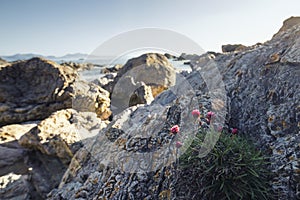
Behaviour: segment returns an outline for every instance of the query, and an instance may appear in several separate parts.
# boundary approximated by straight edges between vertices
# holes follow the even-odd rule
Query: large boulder
[[[75,70],[67,66],[61,66],[51,61],[40,58],[34,58],[26,61],[22,61],[0,68],[0,126],[27,121],[44,119],[49,116],[55,111],[76,106],[81,109],[86,109],[86,111],[96,112],[101,119],[107,119],[110,115],[110,106],[109,93],[100,87],[93,84],[78,80],[77,74]]]
[[[126,64],[119,70],[117,75],[115,79],[104,88],[111,92],[112,105],[113,111],[115,114],[120,112],[129,106],[129,101],[134,92],[138,89],[138,85],[135,87],[130,87],[130,90],[124,88],[123,79],[126,79],[131,76],[134,83],[138,83],[139,82],[151,87],[153,97],[155,97],[163,91],[172,86],[175,85],[176,77],[176,73],[173,67],[165,56],[161,54],[155,53],[148,53],[132,59],[128,60]]]
[[[0,69],[0,126],[27,121],[41,119],[45,118],[55,111],[60,109],[73,107],[71,99],[72,93],[72,89],[71,85],[74,81],[76,77],[76,73],[70,68],[61,66],[51,61],[45,60],[41,58],[33,58],[33,59],[18,62]]]

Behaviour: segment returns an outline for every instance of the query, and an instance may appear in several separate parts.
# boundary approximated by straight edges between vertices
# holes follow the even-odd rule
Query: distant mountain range
[[[0,56],[3,59],[10,62],[20,60],[26,60],[35,57],[41,57],[55,61],[59,62],[70,61],[78,61],[83,60],[89,55],[87,54],[77,53],[71,54],[67,54],[63,56],[59,57],[53,56],[44,56],[44,55],[28,53],[29,54],[17,54],[9,56]]]

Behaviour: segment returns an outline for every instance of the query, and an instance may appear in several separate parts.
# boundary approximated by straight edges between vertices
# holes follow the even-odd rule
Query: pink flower
[[[206,117],[210,119],[215,116],[214,112],[210,111],[209,111],[206,116]]]
[[[192,111],[192,114],[194,118],[198,118],[200,115],[200,111],[197,109],[196,109]]]
[[[175,125],[170,129],[173,134],[174,134],[178,133],[180,129],[178,125]]]
[[[175,143],[176,148],[180,148],[183,144],[182,142],[178,141],[177,140],[176,145]]]
[[[232,134],[235,135],[238,133],[238,129],[236,128],[232,128],[231,131]]]
[[[217,130],[218,132],[222,132],[223,128],[222,126],[218,126]]]

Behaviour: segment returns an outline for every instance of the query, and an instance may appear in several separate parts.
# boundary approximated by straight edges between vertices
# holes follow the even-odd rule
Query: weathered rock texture
[[[300,184],[300,134],[299,130],[300,126],[300,94],[299,90],[300,86],[300,18],[292,18],[284,22],[283,28],[269,41],[256,48],[245,51],[223,55],[204,54],[193,62],[194,70],[199,70],[202,66],[213,65],[218,67],[226,87],[227,94],[229,102],[228,106],[229,110],[227,122],[232,127],[236,127],[244,133],[247,137],[251,137],[257,142],[257,146],[270,152],[271,169],[274,173],[274,178],[272,182],[273,189],[279,199],[294,199],[299,198]]]
[[[62,66],[50,61],[39,58],[34,58],[26,61],[22,61],[0,68],[0,126],[27,121],[44,119],[56,111],[62,109],[75,107],[81,111],[85,111],[96,112],[99,118],[106,119],[110,116],[110,104],[109,93],[100,87],[93,84],[77,80],[77,73],[71,68],[67,66]]]
[[[45,199],[47,194],[54,188],[57,187],[73,155],[79,148],[83,146],[87,138],[91,137],[97,134],[102,128],[106,127],[107,123],[97,118],[96,114],[91,112],[78,112],[72,109],[68,109],[55,112],[48,118],[36,124],[12,125],[3,126],[0,130],[1,141],[0,148],[0,199]]]
[[[111,73],[115,73],[119,71],[123,66],[124,65],[118,64],[114,65],[116,66],[110,67],[103,67],[105,68],[101,69],[101,73],[106,74]]]
[[[200,107],[199,104],[210,109],[218,110],[227,105],[226,124],[231,127],[236,127],[246,136],[256,139],[258,147],[268,151],[271,163],[271,170],[275,173],[271,184],[278,199],[299,199],[300,184],[299,166],[300,138],[299,128],[300,114],[299,105],[300,45],[300,26],[298,22],[294,25],[280,31],[269,41],[259,46],[255,46],[245,51],[223,54],[208,53],[197,57],[193,54],[191,64],[193,68],[193,72],[184,78],[189,82],[185,85],[182,81],[176,80],[176,86],[160,94],[152,104],[148,106],[128,109],[118,115],[107,128],[99,133],[93,142],[78,151],[74,157],[58,189],[53,190],[47,197],[51,199],[176,199],[177,191],[181,188],[174,188],[174,183],[176,174],[172,164],[176,161],[177,152],[174,148],[174,143],[179,137],[181,141],[194,130],[193,120],[189,118],[191,110]],[[210,99],[205,97],[204,93],[218,95],[210,90],[215,82],[209,82],[220,72],[226,91],[227,103],[218,98]],[[176,124],[181,126],[181,134],[175,136],[170,133],[169,128]],[[185,191],[185,199],[202,199],[193,195],[193,191]],[[169,151],[162,151],[165,147]]]
[[[110,100],[109,96],[110,96],[109,92],[100,87],[93,83],[88,83],[84,81],[78,80],[71,86],[74,88],[74,96],[72,99],[72,108],[78,111],[85,112],[95,112],[100,119],[104,120],[108,119],[111,114],[110,107]]]
[[[228,44],[226,45],[222,45],[222,51],[223,53],[230,52],[241,51],[246,50],[247,47],[241,44],[237,44],[231,45],[233,44]]]
[[[5,67],[0,70],[0,126],[27,121],[41,119],[45,118],[55,111],[60,109],[73,107],[71,99],[72,93],[72,89],[71,85],[75,79],[76,75],[71,68],[63,67],[53,62],[39,58],[34,58],[29,60],[16,63]]]
[[[154,97],[166,89],[174,85],[175,83],[176,73],[172,65],[168,62],[167,58],[163,55],[155,53],[149,53],[136,58],[131,59],[119,70],[117,75],[115,79],[106,86],[104,88],[111,92],[112,106],[113,111],[115,114],[119,113],[130,105],[132,105],[129,101],[134,92],[142,85],[151,86],[152,94]],[[124,84],[124,82],[128,83],[129,79],[131,79],[132,84]]]
[[[61,63],[60,65],[70,67],[75,70],[81,71],[84,70],[90,70],[95,66],[91,63],[83,63],[67,62],[63,62],[65,63]]]

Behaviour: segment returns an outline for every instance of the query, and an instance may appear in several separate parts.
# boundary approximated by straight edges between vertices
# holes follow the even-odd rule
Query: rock
[[[190,54],[182,53],[178,58],[179,62],[181,60],[194,60],[198,57],[200,56],[195,54]]]
[[[0,69],[0,126],[32,120],[37,120],[45,118],[55,111],[65,108],[70,108],[72,105],[71,96],[72,98],[72,89],[71,85],[74,81],[77,75],[71,68],[61,66],[53,62],[39,58],[34,58],[29,60],[17,62],[11,65],[9,65]]]
[[[181,153],[174,148],[174,143],[178,138],[182,141],[194,133],[195,125],[193,119],[189,118],[192,109],[204,107],[202,113],[212,109],[218,111],[216,117],[222,116],[225,120],[225,126],[238,128],[240,133],[256,142],[257,147],[270,156],[270,169],[273,173],[272,181],[272,188],[278,199],[298,199],[300,184],[299,168],[300,146],[299,118],[300,114],[299,105],[300,96],[299,87],[299,52],[297,48],[300,30],[298,25],[283,31],[269,41],[257,47],[234,53],[218,54],[209,53],[199,56],[195,56],[191,61],[193,72],[184,77],[181,81],[177,80],[175,86],[160,94],[150,105],[139,107],[131,107],[118,114],[107,128],[103,130],[94,138],[93,142],[78,151],[74,157],[58,188],[51,191],[48,195],[48,199],[73,199],[77,198],[106,199],[176,199],[177,192],[184,192],[186,200],[194,198],[195,191],[180,191],[180,188],[174,188],[174,182],[179,181],[173,164]],[[180,135],[170,134],[170,128],[174,125],[180,125]],[[219,90],[222,86],[226,89],[224,94]],[[167,151],[162,151],[166,147]]]
[[[0,59],[0,68],[10,63],[7,62],[7,61],[1,58]]]
[[[229,44],[225,45],[222,45],[222,52],[225,53],[230,52],[234,52],[243,51],[247,49],[247,47],[241,44]]]
[[[268,152],[270,157],[271,164],[270,171],[274,172],[274,177],[272,181],[273,190],[279,199],[296,199],[297,191],[300,186],[299,165],[300,158],[299,149],[300,136],[299,127],[299,106],[300,100],[299,91],[300,85],[299,81],[300,69],[299,61],[300,53],[299,49],[300,39],[300,24],[287,28],[285,24],[279,33],[278,33],[270,40],[256,48],[231,54],[218,55],[212,58],[210,54],[202,55],[202,62],[192,60],[194,73],[210,65],[216,66],[219,70],[223,78],[226,89],[227,96],[230,101],[228,105],[229,111],[227,121],[228,127],[236,127],[248,137],[252,138],[256,142],[258,147]]]
[[[144,82],[135,82],[133,77],[129,76],[128,76],[120,78],[118,84],[119,85],[123,87],[116,87],[114,88],[114,92],[112,96],[112,100],[116,106],[117,105],[119,106],[117,107],[112,107],[114,113],[118,113],[127,108],[138,104],[149,104],[152,102],[153,98],[151,87],[146,85]],[[131,93],[127,91],[129,91],[134,91]]]
[[[117,74],[118,73],[109,73],[107,74],[106,74],[102,77],[94,80],[91,82],[105,89],[107,88],[105,87],[107,87],[109,83],[113,81]]]
[[[86,137],[90,133],[90,137],[93,129],[100,130],[107,125],[100,120],[101,119],[97,119],[96,115],[92,113],[79,119],[78,116],[83,115],[72,109],[68,109],[55,112],[48,118],[40,122],[37,127],[33,128],[27,133],[22,136],[18,141],[20,145],[26,148],[38,150],[43,154],[51,156],[56,156],[66,165],[69,163],[76,149],[73,149],[72,143],[73,144],[80,141]],[[86,133],[79,132],[83,127],[91,132]],[[76,125],[80,125],[81,127],[76,127]]]
[[[37,125],[38,122],[29,122],[31,123],[21,124],[15,124],[4,126],[0,128],[0,144],[8,146],[11,142],[19,140],[19,138],[30,130]]]
[[[0,199],[9,199],[13,198],[30,199],[45,199],[47,194],[51,190],[58,185],[70,161],[72,156],[78,149],[84,145],[87,139],[97,134],[102,129],[106,127],[107,122],[99,120],[94,112],[78,112],[72,109],[68,109],[55,112],[48,118],[38,123],[38,125],[31,124],[19,125],[11,125],[5,126],[0,129],[0,134],[7,136],[6,139],[1,141],[0,148]],[[20,138],[18,141],[14,140]],[[32,127],[29,131],[30,126]]]
[[[111,67],[106,67],[101,70],[101,73],[105,74],[112,73],[116,73],[124,66],[120,64],[116,64],[115,66]]]
[[[74,70],[67,66],[61,66],[53,62],[39,58],[34,58],[27,61],[20,61],[0,69],[0,126],[27,121],[44,119],[56,111],[67,108],[75,108],[81,110],[85,109],[87,111],[96,112],[101,119],[107,119],[110,115],[110,106],[109,93],[100,87],[93,84],[78,80],[77,74]]]
[[[136,89],[130,98],[129,103],[129,107],[134,106],[140,104],[150,104],[154,99],[152,93],[152,89],[151,87],[146,85],[143,85]]]
[[[131,107],[126,109],[115,117],[105,130],[101,131],[93,141],[89,145],[79,150],[73,158],[69,167],[62,180],[58,189],[55,189],[48,194],[48,199],[55,199],[64,198],[68,199],[88,197],[92,199],[122,199],[128,197],[132,199],[158,199],[166,194],[167,192],[171,194],[171,186],[174,182],[174,168],[172,164],[176,159],[177,154],[175,143],[177,136],[170,134],[170,127],[178,123],[185,132],[185,137],[192,136],[196,128],[190,114],[191,110],[199,106],[192,89],[188,83],[183,79],[178,78],[177,83],[179,84],[160,94],[149,106]]]
[[[165,53],[164,56],[168,59],[173,59],[177,57],[168,53]]]
[[[287,19],[283,22],[283,26],[280,29],[274,36],[275,38],[279,33],[283,32],[285,32],[289,29],[293,28],[295,26],[300,24],[300,17],[295,17],[293,16]]]
[[[109,118],[111,114],[110,107],[110,103],[109,92],[98,86],[93,83],[78,80],[74,84],[73,82],[74,92],[74,97],[72,103],[72,108],[79,111],[84,112],[95,112],[100,119],[105,120]]]
[[[176,73],[173,67],[169,62],[165,56],[160,54],[154,53],[150,53],[148,54],[144,54],[139,57],[128,60],[124,67],[120,69],[116,77],[112,82],[107,85],[106,89],[111,92],[112,106],[114,114],[116,114],[129,106],[129,100],[131,96],[140,85],[133,87],[128,88],[129,90],[124,89],[124,81],[126,82],[127,77],[132,77],[132,81],[135,83],[142,82],[146,85],[151,87],[153,96],[157,96],[159,91],[160,93],[165,89],[169,88],[175,84]]]
[[[30,177],[11,173],[10,174],[0,177],[0,195],[1,199],[5,200],[6,199],[20,199],[24,200],[35,199],[41,198],[42,197],[38,196],[31,195],[32,191],[31,193],[32,188],[29,182]]]
[[[72,68],[72,69],[80,71],[85,70],[92,70],[90,69],[94,68],[94,64],[90,63],[79,63],[71,62],[72,61],[68,62],[61,63],[61,66],[64,66]]]

